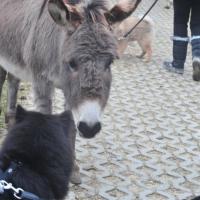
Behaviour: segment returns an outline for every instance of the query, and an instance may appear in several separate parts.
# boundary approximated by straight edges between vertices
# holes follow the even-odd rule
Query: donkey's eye
[[[73,59],[72,58],[69,62],[69,68],[73,71],[77,71],[78,70],[78,66],[75,60]]]

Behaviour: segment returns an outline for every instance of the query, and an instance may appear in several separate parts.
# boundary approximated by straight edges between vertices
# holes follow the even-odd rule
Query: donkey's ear
[[[141,1],[142,0],[120,0],[111,10],[105,13],[105,16],[109,24],[111,25],[115,23],[123,21],[125,19],[131,15],[135,10]]]
[[[27,111],[20,105],[18,105],[16,109],[16,117],[15,115],[16,122],[22,121],[26,116],[27,115]]]
[[[80,12],[79,14],[78,10],[75,5],[69,4],[67,0],[49,0],[48,7],[49,12],[54,21],[58,24],[62,25],[66,25],[67,23],[71,23],[75,26],[79,23],[81,23],[82,18]]]

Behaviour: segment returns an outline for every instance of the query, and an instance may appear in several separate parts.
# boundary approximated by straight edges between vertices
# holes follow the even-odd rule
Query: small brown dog
[[[145,56],[145,61],[148,62],[151,60],[152,56],[152,43],[154,35],[154,24],[153,20],[149,17],[145,17],[145,18],[130,34],[127,38],[128,39],[123,39],[123,36],[142,18],[138,17],[135,17],[131,16],[119,24],[115,25],[114,30],[119,40],[118,47],[119,58],[122,55],[130,42],[137,41],[142,50],[142,54],[136,57],[140,58],[144,58]]]

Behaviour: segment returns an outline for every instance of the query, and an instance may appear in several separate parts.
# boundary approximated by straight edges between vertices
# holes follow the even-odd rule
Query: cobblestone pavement
[[[156,35],[154,43],[154,51],[153,60],[148,64],[138,59],[135,55],[140,53],[138,46],[134,44],[128,49],[122,59],[114,63],[113,68],[113,84],[110,99],[104,115],[102,132],[94,139],[88,140],[77,137],[77,158],[81,168],[82,184],[78,186],[71,185],[69,195],[71,200],[133,200],[137,199],[144,200],[161,200],[174,199],[178,200],[189,199],[193,196],[200,194],[200,126],[199,122],[200,118],[200,84],[192,80],[191,53],[189,55],[184,76],[169,73],[161,68],[163,60],[170,57],[171,53],[171,43],[169,39],[172,28],[172,10],[167,10],[163,9],[165,1],[161,0],[149,15],[154,19],[155,23]],[[62,97],[59,93],[55,97],[55,112],[61,112],[63,103]],[[143,0],[136,13],[144,13],[153,1],[151,0]],[[22,103],[30,106],[30,101],[25,101]]]

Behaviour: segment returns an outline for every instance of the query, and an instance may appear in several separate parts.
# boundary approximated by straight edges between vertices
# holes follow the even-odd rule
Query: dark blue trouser
[[[193,57],[200,57],[200,0],[174,0],[174,27],[173,48],[173,63],[174,67],[181,68],[185,67],[184,66],[185,61],[187,53],[187,45],[189,40],[188,35],[188,23],[190,20],[190,27],[192,36],[191,39]]]

